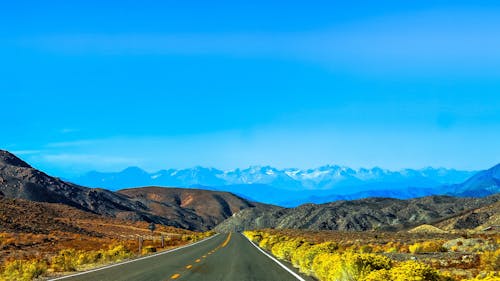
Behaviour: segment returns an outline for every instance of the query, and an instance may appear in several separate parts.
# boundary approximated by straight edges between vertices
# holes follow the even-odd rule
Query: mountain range
[[[380,198],[376,197],[349,201],[344,200],[321,204],[306,204],[293,208],[283,208],[275,206],[267,206],[245,209],[218,225],[215,230],[222,232],[269,228],[288,229],[362,231],[378,229],[388,231],[402,230],[424,224],[430,224],[459,215],[464,212],[486,206],[496,207],[496,213],[498,213],[498,203],[500,199],[500,193],[482,198],[463,198],[447,196],[431,196],[405,200],[389,198]]]
[[[149,173],[137,167],[131,167],[119,172],[104,173],[94,171],[72,179],[71,181],[85,186],[98,187],[114,190],[137,186],[166,186],[193,187],[211,190],[223,190],[232,192],[250,200],[290,207],[306,203],[322,203],[345,199],[356,199],[377,196],[382,196],[403,199],[412,198],[436,194],[444,194],[455,190],[450,186],[464,181],[476,173],[475,172],[441,168],[407,169],[396,171],[392,171],[376,167],[371,169],[352,169],[348,167],[333,165],[328,165],[317,168],[304,170],[298,169],[278,169],[268,166],[255,166],[244,169],[229,170],[225,171],[212,168],[197,167],[189,169],[172,169]],[[486,190],[482,196],[494,193]]]
[[[323,204],[306,204],[293,208],[288,208],[251,201],[229,192],[183,188],[149,187],[132,188],[113,191],[76,185],[48,175],[36,169],[7,151],[0,150],[0,207],[6,210],[12,210],[16,208],[29,214],[30,210],[36,210],[38,217],[45,218],[48,222],[37,227],[49,224],[55,212],[64,212],[65,208],[83,211],[78,215],[91,217],[95,215],[131,221],[145,221],[192,230],[204,230],[215,229],[222,232],[226,231],[268,227],[277,228],[298,228],[322,230],[368,230],[372,229],[393,230],[403,229],[427,223],[443,223],[449,227],[458,229],[464,226],[478,227],[484,223],[497,222],[500,182],[500,165],[477,173],[460,184],[447,185],[446,189],[462,195],[477,195],[482,198],[464,198],[449,196],[429,196],[406,200],[377,197],[356,200],[340,200]],[[16,224],[12,224],[9,228],[16,229]],[[72,227],[61,224],[60,227]],[[282,192],[283,197],[289,192]],[[46,203],[58,205],[42,205]],[[6,222],[12,220],[7,217]]]

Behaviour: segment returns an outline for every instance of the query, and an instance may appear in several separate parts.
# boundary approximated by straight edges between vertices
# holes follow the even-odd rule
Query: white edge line
[[[186,245],[173,249],[148,256],[135,259],[110,265],[91,270],[65,276],[54,278],[56,279],[47,279],[50,281],[61,280],[86,274],[102,270],[108,269],[114,267],[119,266],[130,263],[151,258],[180,250],[185,248],[190,247],[195,245],[209,240],[219,235],[219,233],[217,233],[217,234],[191,244]]]
[[[253,243],[249,238],[244,235],[243,235],[251,244],[268,257],[283,268],[296,278],[301,281],[306,281],[306,280],[283,264],[278,260],[269,254]]]

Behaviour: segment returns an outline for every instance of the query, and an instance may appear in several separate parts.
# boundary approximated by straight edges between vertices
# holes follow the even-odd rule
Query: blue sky
[[[500,6],[497,1],[318,1],[312,2],[299,1],[217,1],[57,1],[9,1],[0,9],[0,91],[3,123],[0,132],[0,147],[15,152],[35,166],[60,176],[71,176],[90,170],[114,171],[130,166],[139,166],[148,170],[191,167],[196,165],[229,168],[263,165],[306,168],[330,163],[359,167],[379,166],[392,169],[440,166],[464,169],[483,169],[498,163],[500,159]]]

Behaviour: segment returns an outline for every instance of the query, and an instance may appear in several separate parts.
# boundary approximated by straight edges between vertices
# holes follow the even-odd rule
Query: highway
[[[287,265],[278,262],[256,247],[240,233],[231,233],[229,234],[220,234],[192,245],[173,251],[135,260],[120,264],[106,267],[99,269],[59,278],[51,280],[80,281],[86,280],[98,281],[161,281],[173,280],[228,281],[262,281],[315,280],[310,277],[298,275],[296,270]]]

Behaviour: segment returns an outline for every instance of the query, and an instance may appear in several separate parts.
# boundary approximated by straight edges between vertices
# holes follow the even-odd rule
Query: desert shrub
[[[77,258],[76,264],[79,266],[90,264],[94,264],[97,263],[102,260],[102,251],[91,251],[87,252],[79,252]]]
[[[477,276],[473,279],[469,279],[466,281],[496,281],[500,280],[500,273],[497,271],[493,271],[495,272],[482,273]]]
[[[262,239],[259,244],[260,247],[270,251],[275,244],[279,242],[284,240],[284,238],[281,238],[277,235],[269,235],[269,236]]]
[[[399,264],[390,269],[385,268],[383,269],[372,271],[367,274],[359,280],[364,281],[451,281],[454,279],[439,274],[436,270],[425,264],[414,261],[408,261]]]
[[[500,248],[495,251],[486,251],[480,255],[480,265],[481,269],[488,271],[500,271]]]
[[[244,231],[243,234],[252,241],[256,242],[257,243],[261,243],[259,242],[263,239],[263,235],[262,232],[258,231]]]
[[[102,258],[104,262],[112,261],[117,262],[115,261],[120,261],[124,259],[132,257],[133,255],[129,250],[122,245],[111,245],[107,251],[106,251],[102,254]],[[153,249],[156,251],[156,248]],[[144,247],[147,248],[149,247]]]
[[[373,251],[373,247],[369,245],[362,245],[359,250],[360,253],[372,253]]]
[[[55,271],[74,271],[77,269],[77,265],[78,257],[77,252],[73,249],[64,249],[66,250],[61,250],[57,255],[52,258],[51,263],[51,268]]]
[[[113,262],[118,262],[124,259],[132,257],[134,254],[122,245],[118,245],[114,244],[109,246],[108,250],[90,251],[77,251],[73,249],[66,249],[61,251],[51,259],[51,269],[56,272],[65,271],[76,271],[80,267],[86,265]],[[146,250],[149,247],[145,247]]]
[[[442,243],[435,241],[424,241],[426,242],[416,243],[414,244],[409,246],[409,251],[414,254],[418,253],[435,252],[444,252],[447,250],[443,247],[443,243]]]
[[[437,271],[429,266],[425,264],[419,262],[413,261],[408,261],[401,263],[390,270],[391,276],[391,281],[438,281],[442,279]]]
[[[181,240],[185,242],[191,241],[193,239],[191,235],[182,235]]]
[[[334,274],[335,266],[342,262],[340,255],[338,254],[319,253],[315,257],[310,270],[319,280],[324,281],[336,280]]]
[[[299,247],[305,242],[300,239],[289,239],[291,240],[279,242],[274,245],[271,250],[273,254],[274,255],[279,258],[287,261],[291,261],[292,257],[292,255],[296,250]]]
[[[303,242],[301,246],[296,249],[292,254],[291,261],[293,266],[297,268],[302,272],[305,273],[302,269],[300,265],[300,263],[303,259],[306,253],[314,244],[309,242]]]
[[[207,238],[211,236],[215,235],[216,232],[214,231],[205,231],[207,232],[203,232],[197,235],[199,236],[199,237],[203,239],[203,238]]]
[[[325,242],[319,244],[313,245],[305,250],[306,251],[301,252],[295,254],[295,260],[298,261],[298,264],[300,271],[310,275],[313,271],[312,267],[314,259],[317,255],[322,254],[333,253],[338,250],[338,245],[334,242]],[[298,257],[299,253],[302,254]]]
[[[389,253],[397,253],[398,251],[397,247],[392,247],[390,248],[389,248],[384,252]]]
[[[359,280],[362,281],[391,281],[392,279],[390,271],[386,269],[382,269],[380,270],[376,270],[369,273],[364,277],[361,279]]]
[[[314,274],[319,280],[326,281],[356,281],[362,279],[370,274],[372,271],[384,269],[390,269],[391,265],[391,260],[386,257],[374,254],[359,254],[351,252],[346,252],[342,254],[337,253],[329,254],[320,254],[315,257],[312,267]]]
[[[47,270],[47,264],[45,261],[35,260],[14,260],[16,261],[7,262],[1,275],[0,276],[0,280],[11,281],[17,281],[32,280],[44,274]]]
[[[147,246],[148,247],[144,247],[142,250],[142,254],[148,254],[155,253],[157,251],[156,247],[152,246]]]

